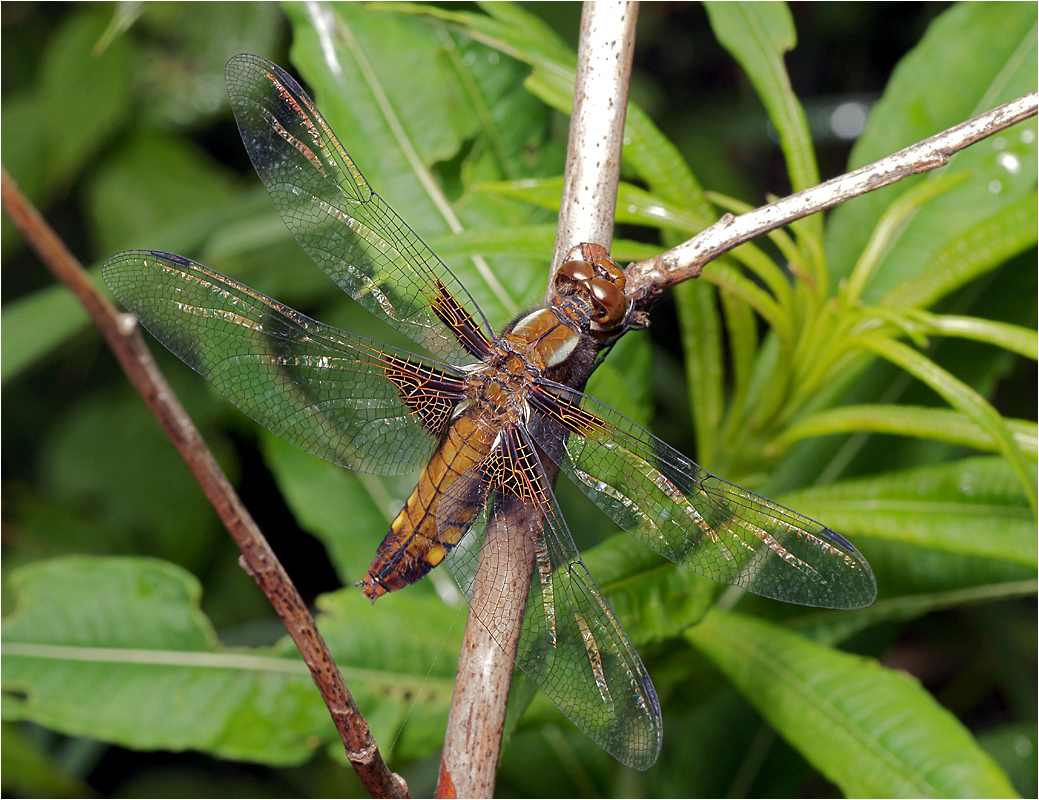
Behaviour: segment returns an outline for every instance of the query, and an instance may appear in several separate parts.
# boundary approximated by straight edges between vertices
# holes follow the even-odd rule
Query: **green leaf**
[[[699,217],[692,213],[683,205],[672,204],[632,184],[621,182],[618,188],[616,222],[672,229],[688,234],[698,233],[710,225],[714,219]],[[509,182],[487,183],[474,187],[476,191],[510,197],[558,212],[560,204],[563,181],[560,177]]]
[[[382,539],[389,530],[390,523],[403,505],[415,484],[414,475],[397,478],[379,478],[339,468],[303,451],[264,430],[261,437],[264,460],[274,475],[283,496],[300,526],[316,537],[324,544],[342,582],[350,587],[363,578]],[[449,595],[454,589],[447,571],[437,571],[428,583],[443,586],[446,582]],[[415,590],[424,594],[432,589],[423,582]]]
[[[60,28],[50,40],[39,62],[34,65],[34,86],[8,97],[6,90],[3,102],[4,137],[3,152],[4,166],[25,195],[44,208],[73,182],[83,169],[89,166],[125,119],[129,108],[131,67],[128,48],[120,41],[102,55],[91,52],[105,27],[107,15],[104,9],[84,6],[65,18]],[[5,214],[3,218],[3,255],[7,256],[22,239]]]
[[[591,548],[582,554],[583,560],[599,586],[607,596],[610,606],[636,646],[665,641],[680,634],[689,626],[697,623],[710,608],[720,587],[718,583],[676,566],[650,550],[627,534],[619,534],[598,547]]]
[[[152,559],[106,559],[77,557],[54,560],[20,570],[9,581],[19,600],[16,612],[3,620],[5,717],[32,721],[71,735],[86,736],[136,749],[199,750],[218,757],[285,765],[302,763],[324,742],[342,752],[334,727],[307,670],[287,636],[276,648],[224,649],[198,607],[200,590],[196,580],[178,568]],[[389,744],[408,718],[399,746],[412,756],[428,754],[442,739],[455,661],[441,654],[448,629],[458,619],[456,611],[402,597],[374,609],[357,591],[348,590],[322,598],[319,625],[363,713],[371,714],[376,735]],[[446,652],[457,652],[459,631]],[[420,612],[425,624],[413,624]]]
[[[5,384],[88,324],[89,317],[79,304],[74,301],[64,286],[52,286],[12,303],[4,305],[0,321],[2,328],[0,339],[0,380]]]
[[[825,648],[775,625],[736,614],[715,611],[687,633],[687,639],[708,656],[768,722],[827,778],[837,784],[847,796],[894,797],[1002,797],[1016,794],[1003,773],[955,718],[935,701],[917,682],[896,671],[886,670],[874,661]]]
[[[958,337],[991,344],[1017,353],[1034,361],[1039,353],[1039,339],[1035,331],[1019,326],[976,318],[950,315],[928,316],[924,317],[930,329],[937,334]]]
[[[286,764],[303,762],[314,751],[312,737],[322,724],[329,728],[328,715],[302,662],[266,654],[223,651],[198,607],[200,590],[196,580],[176,567],[149,559],[94,559],[80,557],[54,560],[24,569],[10,578],[19,602],[17,611],[3,621],[5,712],[8,718],[27,719],[71,735],[87,736],[139,749],[200,749],[224,757]]]
[[[37,557],[72,552],[99,554],[125,553],[141,547],[150,554],[162,556],[185,567],[202,567],[212,555],[211,549],[217,529],[215,513],[163,433],[137,396],[125,389],[84,396],[52,423],[45,439],[38,444],[35,458],[36,484],[33,491],[5,491],[5,500],[18,516],[21,535],[34,543],[30,549]],[[232,476],[236,467],[223,438],[213,437],[214,450]],[[191,404],[201,427],[209,433],[204,405]]]
[[[576,54],[539,20],[512,3],[496,3],[482,6],[489,16],[449,11],[430,6],[402,3],[373,6],[399,12],[426,15],[463,26],[471,35],[513,57],[533,65],[533,72],[525,82],[526,89],[559,112],[569,114],[572,109]],[[690,215],[700,220],[694,225],[697,232],[715,220],[717,215],[679,151],[661,132],[641,108],[629,101],[625,129],[624,160],[646,183],[651,191],[666,203],[682,209],[682,216]],[[553,207],[558,208],[560,194],[557,190]],[[618,201],[619,211],[625,205]]]
[[[1011,3],[996,4],[966,3],[953,6],[931,25],[921,43],[900,63],[882,98],[872,111],[868,127],[855,146],[848,168],[860,167],[1008,101],[1036,89],[1037,53],[1035,16],[1027,6]],[[1029,196],[1034,216],[1037,161],[1036,122],[1032,119],[955,155],[942,173],[966,171],[969,180],[921,209],[886,255],[863,297],[875,301],[903,281],[916,279],[931,264],[934,254],[981,225],[998,223],[998,218]],[[827,232],[827,251],[836,277],[846,278],[885,209],[901,194],[930,177],[918,176],[848,202],[835,211]],[[1036,225],[1018,213],[1011,223],[1002,220],[1003,237],[1011,236],[1008,223],[1024,237],[1027,225],[1034,240]],[[956,263],[985,257],[985,253],[959,252]],[[947,280],[943,292],[955,288]]]
[[[130,246],[139,246],[167,226],[192,218],[200,212],[225,206],[233,197],[233,176],[225,166],[215,162],[202,151],[180,139],[162,135],[142,134],[124,143],[90,187],[94,230],[99,239],[99,251],[106,253]]]
[[[688,281],[675,288],[674,297],[682,334],[682,345],[686,360],[686,390],[695,400],[692,407],[693,421],[698,443],[698,459],[712,469],[718,469],[720,427],[724,409],[722,342],[721,323],[716,304],[716,290],[706,282]]]
[[[796,192],[819,184],[819,171],[804,109],[792,88],[784,62],[784,54],[796,47],[796,33],[788,7],[783,3],[711,2],[705,4],[714,31],[719,41],[743,68],[768,112],[770,120],[778,133],[792,188]],[[807,253],[817,252],[821,246],[823,223],[819,214],[794,222],[792,228],[804,237],[802,244]],[[818,263],[818,259],[812,259],[809,267],[814,270]],[[825,272],[819,272],[820,278],[825,278]]]
[[[545,252],[550,252],[554,244],[557,225],[554,222],[545,224],[517,225],[495,228],[471,229],[459,234],[435,237],[426,240],[430,247],[444,260],[463,258],[474,252],[479,252],[487,256],[514,254],[535,258],[541,258]],[[475,193],[482,191],[481,186],[473,187]]]
[[[678,149],[656,126],[644,111],[634,103],[629,102],[626,121],[623,157],[626,166],[630,166],[646,183],[652,193],[672,204],[681,205],[691,214],[706,222],[705,227],[717,219],[717,212],[705,196],[703,189]]]
[[[778,132],[795,192],[816,185],[819,177],[804,110],[792,89],[784,64],[784,54],[796,47],[796,33],[789,9],[782,3],[709,3],[705,5],[718,40],[739,63],[748,76],[769,113],[769,117]]]
[[[537,115],[517,106],[513,86],[522,66],[495,53],[492,59],[486,46],[463,37],[456,41],[424,21],[396,14],[373,14],[348,4],[335,7],[344,36],[336,38],[335,53],[326,52],[303,6],[287,7],[297,32],[292,58],[313,89],[320,109],[375,189],[422,238],[463,232],[472,225],[529,223],[542,220],[540,213],[528,208],[520,214],[517,206],[454,205],[433,173],[433,165],[454,159],[474,136],[499,155],[498,175],[526,176],[522,155],[542,124],[543,108]],[[471,292],[494,326],[501,325],[523,304],[544,293],[546,252],[540,261],[498,258],[492,266],[474,254],[462,262],[449,265]],[[424,75],[429,91],[414,92],[415,75]],[[460,48],[465,56],[461,62],[447,55]],[[486,180],[489,162],[484,161],[481,178]]]
[[[1016,255],[1035,245],[1039,228],[1039,198],[1033,193],[1013,202],[949,238],[927,255],[916,276],[898,283],[880,299],[881,304],[892,306],[928,307],[947,294],[995,269]]]
[[[567,67],[571,74],[569,84],[573,84],[572,74],[576,67],[576,57],[551,27],[516,3],[493,2],[481,4],[482,14],[444,9],[430,5],[414,3],[371,3],[369,8],[391,12],[425,16],[464,27],[477,39],[515,58],[556,71]]]
[[[319,598],[317,623],[362,714],[366,717],[385,756],[395,759],[427,758],[442,748],[466,614],[464,606],[445,604],[429,594],[398,591],[373,606],[356,587],[350,586]],[[342,758],[342,746],[331,728],[330,752]],[[287,637],[278,644],[279,653],[292,653],[296,649]]]
[[[1034,472],[1030,468],[1020,449],[1014,441],[1004,421],[990,404],[979,394],[915,350],[895,340],[877,335],[871,334],[858,337],[856,341],[864,347],[892,362],[925,383],[958,410],[964,413],[987,431],[999,445],[1000,450],[1012,466],[1033,510],[1037,508]]]
[[[979,736],[979,743],[1008,774],[1021,796],[1028,797],[1039,794],[1039,782],[1037,778],[1039,763],[1039,737],[1035,724],[1022,723],[1002,726]]]
[[[826,520],[836,529],[847,532],[855,538],[870,537],[917,544],[936,550],[974,554],[1034,567],[1038,564],[1034,525],[1023,494],[1010,480],[1011,469],[1004,459],[978,456],[950,463],[884,473],[873,477],[850,479],[827,486],[816,486],[784,494],[784,502],[793,504],[806,513]]]
[[[857,432],[868,432],[917,437],[949,442],[987,451],[999,451],[1000,444],[979,425],[963,413],[946,409],[923,406],[877,404],[839,407],[810,414],[787,428],[772,444],[780,451],[797,441],[818,436]],[[1014,441],[1024,454],[1035,460],[1039,447],[1039,431],[1035,422],[1023,420],[1007,420],[1007,426]]]
[[[857,633],[883,622],[901,622],[922,617],[928,613],[1008,600],[1034,597],[1039,589],[1039,581],[1030,579],[927,592],[920,592],[881,599],[868,608],[859,610],[855,615],[811,609],[789,617],[783,616],[784,624],[818,643],[834,645],[847,640]]]
[[[3,747],[1,759],[3,780],[2,787],[6,796],[86,797],[92,794],[88,786],[68,773],[59,762],[28,736],[24,735],[23,731],[17,724],[3,723],[2,728]]]
[[[67,181],[96,155],[107,139],[121,123],[129,107],[131,69],[128,48],[123,41],[114,42],[102,55],[93,51],[109,19],[105,10],[98,8],[74,17],[53,42],[41,66],[41,94],[49,103],[45,111],[49,178],[54,182]]]

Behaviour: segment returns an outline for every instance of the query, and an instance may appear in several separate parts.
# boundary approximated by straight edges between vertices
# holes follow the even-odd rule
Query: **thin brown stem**
[[[1,166],[2,206],[54,276],[71,291],[91,317],[130,380],[177,449],[241,551],[240,563],[267,597],[303,656],[343,742],[345,752],[361,781],[373,797],[410,797],[402,779],[389,770],[327,647],[299,593],[153,361],[134,317],[117,311],[97,289],[86,272]]]
[[[514,664],[534,562],[533,538],[508,534],[511,528],[502,514],[489,520],[471,599],[470,613],[462,648],[442,760],[437,796],[490,797],[493,791]],[[564,186],[552,275],[572,246],[585,242],[599,243],[608,248],[612,238],[624,124],[638,4],[613,1],[584,4],[578,55],[578,66]],[[558,469],[551,462],[543,463],[553,484]],[[493,630],[479,620],[489,620]]]

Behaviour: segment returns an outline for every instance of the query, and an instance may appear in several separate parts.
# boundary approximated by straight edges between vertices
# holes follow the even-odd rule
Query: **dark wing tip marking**
[[[150,250],[148,251],[153,257],[164,259],[182,267],[190,267],[193,262],[185,257],[165,251],[157,250]]]
[[[827,539],[841,548],[849,552],[849,554],[853,554],[861,556],[851,542],[840,534],[828,527],[817,523],[821,529],[818,532],[822,537]]]

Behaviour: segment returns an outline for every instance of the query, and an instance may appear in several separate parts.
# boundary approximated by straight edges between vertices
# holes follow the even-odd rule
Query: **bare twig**
[[[573,108],[564,181],[552,268],[553,276],[570,248],[585,242],[600,244],[608,248],[612,238],[620,171],[620,163],[638,9],[638,3],[611,2],[602,4],[586,3],[582,17]],[[550,299],[551,279],[545,299]]]
[[[504,519],[492,518],[487,525],[482,555],[471,598],[471,608],[462,649],[446,737],[437,796],[486,797],[492,796],[516,651],[534,562],[533,543],[530,536],[509,536]],[[585,3],[582,16],[577,75],[561,211],[551,275],[559,267],[566,252],[581,242],[601,243],[608,248],[611,241],[619,175],[624,121],[633,50],[638,3],[613,1]],[[553,483],[558,469],[548,459],[541,459]],[[502,551],[509,569],[495,571],[494,565],[502,563]],[[479,621],[493,616],[493,632]]]
[[[727,213],[716,223],[688,241],[651,259],[631,265],[627,271],[627,295],[641,306],[649,303],[669,287],[700,274],[704,265],[720,255],[756,237],[808,215],[831,208],[852,198],[897,182],[906,177],[944,166],[952,155],[962,149],[1036,114],[1039,95],[1033,92],[866,166],[737,217]]]
[[[184,459],[218,515],[242,552],[240,563],[268,598],[301,653],[340,734],[347,756],[368,792],[375,797],[410,797],[402,778],[390,772],[331,655],[299,593],[153,361],[133,316],[118,312],[96,288],[86,272],[19,189],[4,168],[0,167],[3,207],[54,276],[67,287],[87,311],[131,381]]]

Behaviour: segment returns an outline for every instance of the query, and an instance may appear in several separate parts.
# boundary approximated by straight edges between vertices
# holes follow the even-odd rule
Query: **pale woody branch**
[[[688,241],[651,259],[631,265],[627,271],[629,296],[641,306],[647,304],[669,287],[699,275],[704,265],[726,252],[761,235],[814,213],[828,209],[855,197],[894,183],[906,177],[944,166],[954,153],[1036,114],[1039,94],[1033,92],[859,169],[741,215],[726,214],[716,223]]]
[[[437,797],[492,797],[516,650],[534,561],[533,538],[510,536],[502,520],[493,517],[487,524],[480,566],[473,587],[470,615],[461,652],[437,791]],[[638,4],[616,0],[584,4],[567,160],[552,273],[561,265],[565,252],[584,241],[608,246],[612,238],[626,106],[632,59]],[[481,614],[494,619],[498,632],[497,639],[479,620]],[[507,553],[508,570],[494,570],[498,551]],[[545,463],[547,477],[554,483],[557,466]]]

